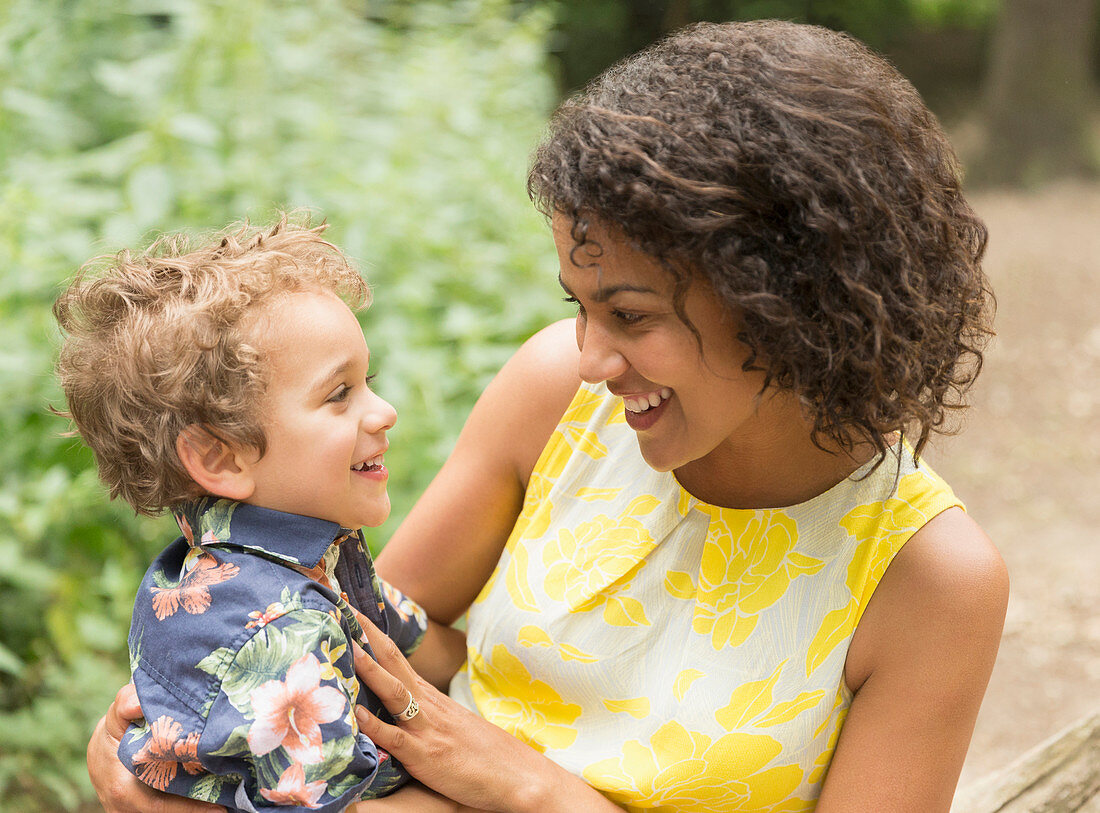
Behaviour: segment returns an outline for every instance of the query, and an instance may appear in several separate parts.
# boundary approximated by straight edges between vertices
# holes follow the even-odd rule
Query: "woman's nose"
[[[610,337],[604,331],[585,320],[577,319],[577,341],[580,352],[579,375],[584,381],[594,384],[620,377],[629,367],[627,360],[616,348]]]
[[[375,433],[391,429],[396,424],[397,414],[393,406],[372,391],[369,391],[369,399],[362,417],[362,423],[364,430],[370,433]]]

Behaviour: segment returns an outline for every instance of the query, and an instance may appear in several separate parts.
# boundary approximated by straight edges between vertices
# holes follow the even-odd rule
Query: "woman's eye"
[[[365,380],[365,384],[369,387],[378,377],[378,373],[374,373],[366,376]]]
[[[576,307],[578,316],[585,316],[585,311],[583,307],[575,297],[570,296],[568,297],[564,297],[562,301],[568,304],[574,305]]]
[[[645,315],[630,312],[620,311],[613,311],[614,317],[622,323],[626,325],[636,325],[645,319]]]

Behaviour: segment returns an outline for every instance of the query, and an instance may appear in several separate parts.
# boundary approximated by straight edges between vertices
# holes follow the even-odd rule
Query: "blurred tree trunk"
[[[1097,0],[1005,0],[994,34],[985,94],[988,140],[985,155],[974,164],[974,177],[981,182],[1018,185],[1033,184],[1059,176],[1097,172],[1097,147],[1090,129],[1095,98],[1091,71],[1092,39],[1097,27]]]

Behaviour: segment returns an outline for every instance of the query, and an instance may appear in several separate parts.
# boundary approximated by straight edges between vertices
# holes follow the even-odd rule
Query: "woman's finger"
[[[394,641],[383,633],[365,616],[356,610],[356,614],[363,629],[366,640],[376,660],[386,671],[395,676],[410,688],[416,683],[417,674]]]
[[[389,671],[360,647],[353,643],[353,656],[357,675],[363,682],[379,699],[387,710],[396,717],[407,709],[414,698],[413,689],[415,682],[407,684]]]
[[[407,733],[402,731],[399,726],[386,723],[371,713],[365,707],[356,705],[355,714],[360,733],[364,735],[377,746],[396,756],[404,751],[408,746]]]

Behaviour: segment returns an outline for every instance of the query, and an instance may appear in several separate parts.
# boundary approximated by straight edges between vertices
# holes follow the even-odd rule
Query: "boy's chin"
[[[345,527],[355,529],[380,526],[387,520],[390,514],[390,506],[387,500],[385,507],[378,510],[365,513],[357,517],[358,521],[354,524],[339,523]]]

